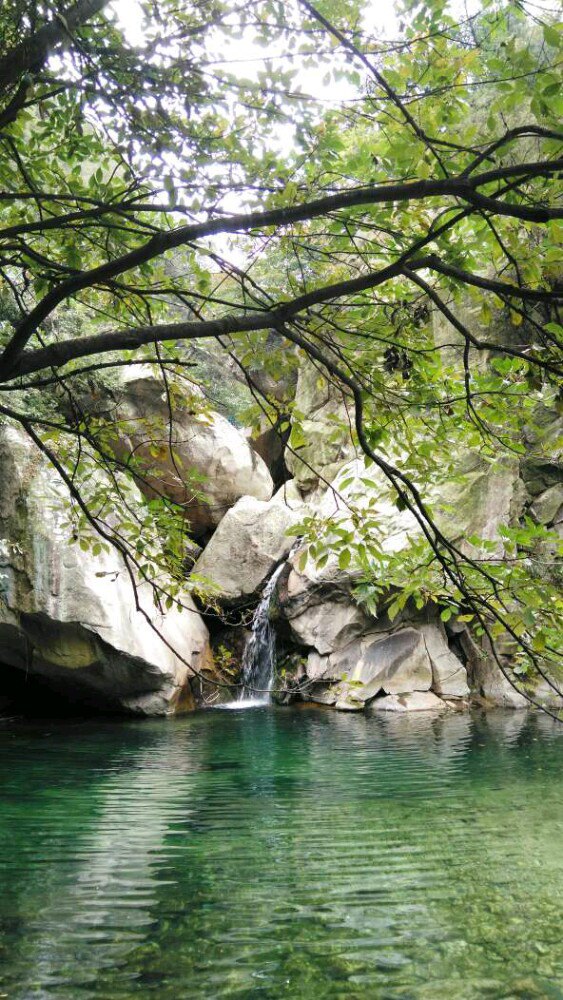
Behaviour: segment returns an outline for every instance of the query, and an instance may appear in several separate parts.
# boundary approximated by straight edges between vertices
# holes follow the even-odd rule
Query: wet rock
[[[442,700],[430,691],[413,691],[413,692],[401,694],[395,694],[376,699],[370,707],[377,711],[408,712],[431,711],[433,712],[445,710],[447,706]]]

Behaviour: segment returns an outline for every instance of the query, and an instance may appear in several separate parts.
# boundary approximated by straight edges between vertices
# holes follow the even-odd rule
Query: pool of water
[[[157,997],[161,1000],[369,998],[375,1000],[504,1000],[563,997],[563,826],[562,727],[534,714],[496,712],[487,716],[387,717],[265,707],[241,712],[209,711],[174,721],[3,722],[0,726],[0,995],[11,1000]]]

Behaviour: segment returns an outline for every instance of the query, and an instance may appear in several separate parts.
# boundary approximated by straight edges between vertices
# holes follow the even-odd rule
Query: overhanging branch
[[[0,359],[0,370],[5,377],[13,371],[32,334],[61,302],[85,288],[102,285],[119,275],[158,257],[167,251],[211,235],[253,231],[290,225],[296,222],[311,220],[335,211],[353,207],[443,197],[459,198],[479,208],[487,207],[501,214],[542,224],[563,216],[563,208],[524,205],[502,202],[499,198],[482,195],[477,189],[483,185],[513,177],[531,178],[550,175],[563,169],[563,159],[498,168],[469,179],[464,177],[417,181],[373,186],[352,190],[293,206],[214,219],[154,235],[145,243],[131,252],[88,271],[79,272],[61,282],[22,320]]]

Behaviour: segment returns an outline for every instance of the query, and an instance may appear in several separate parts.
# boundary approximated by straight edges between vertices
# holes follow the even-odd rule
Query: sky
[[[254,80],[263,60],[268,57],[268,50],[249,39],[234,39],[230,51],[227,47],[224,54],[226,63],[236,59],[241,75]],[[380,37],[391,37],[398,32],[398,22],[392,0],[378,0],[374,3],[367,4],[366,27],[377,32]],[[128,38],[133,44],[141,42],[143,37],[141,13],[137,0],[114,0],[112,7],[125,30]],[[299,82],[305,93],[317,98],[325,97],[327,89],[322,81],[327,67],[318,66],[313,68],[302,70],[299,76]],[[359,91],[352,85],[342,80],[338,95],[339,101],[355,96]]]

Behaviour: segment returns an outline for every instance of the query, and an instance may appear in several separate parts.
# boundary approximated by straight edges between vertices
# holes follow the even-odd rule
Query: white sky
[[[274,48],[270,51],[262,46],[254,43],[250,37],[246,39],[234,39],[231,46],[224,49],[225,64],[229,63],[234,71],[234,60],[241,75],[249,79],[255,79],[263,61],[276,52]],[[372,0],[371,5],[366,5],[365,25],[367,29],[382,38],[390,38],[398,33],[398,20],[395,14],[393,0]],[[138,0],[115,0],[112,7],[132,44],[141,43],[143,39],[142,18]],[[303,68],[297,79],[304,93],[319,99],[327,96],[327,89],[322,80],[328,68],[328,62],[325,66],[320,65],[313,68]],[[338,102],[354,97],[358,93],[357,89],[344,80],[339,83]],[[279,53],[279,42],[276,51]]]

